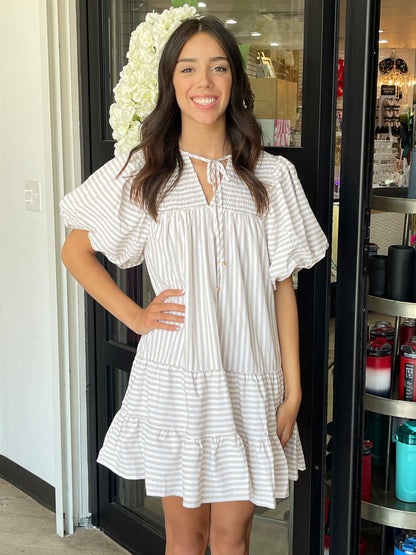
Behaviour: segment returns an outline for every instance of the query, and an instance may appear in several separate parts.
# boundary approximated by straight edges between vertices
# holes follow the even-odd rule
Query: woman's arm
[[[156,328],[174,331],[178,330],[178,324],[184,322],[184,316],[172,314],[170,312],[179,312],[184,313],[185,309],[184,305],[164,302],[170,297],[183,295],[183,291],[174,289],[164,291],[153,300],[145,310],[140,307],[121,290],[98,260],[90,242],[87,231],[79,230],[73,230],[68,236],[62,248],[62,260],[71,274],[97,302],[136,333],[142,335]],[[166,320],[173,324],[165,324]]]
[[[299,346],[299,337],[297,303],[292,280],[292,276],[284,280],[276,283],[276,289],[274,294],[275,308],[285,388],[285,398],[283,402],[279,407],[277,411],[277,433],[283,447],[285,446],[292,435],[300,405],[302,395],[300,379]]]

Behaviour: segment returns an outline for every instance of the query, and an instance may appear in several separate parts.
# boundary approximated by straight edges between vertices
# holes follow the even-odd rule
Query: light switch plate
[[[26,210],[34,211],[37,212],[41,212],[41,201],[40,186],[40,182],[35,180],[25,180],[25,200]]]

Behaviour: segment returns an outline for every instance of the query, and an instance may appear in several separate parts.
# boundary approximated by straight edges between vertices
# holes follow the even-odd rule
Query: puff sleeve
[[[323,258],[328,247],[328,242],[311,209],[300,182],[294,165],[280,155],[276,160],[274,172],[269,189],[269,209],[265,219],[265,231],[270,265],[269,270],[272,282],[281,281],[302,268],[310,268],[316,263]]]
[[[123,171],[119,176],[128,156],[120,156],[109,161],[95,172],[80,186],[66,195],[60,204],[60,213],[67,227],[88,231],[92,247],[96,251],[103,253],[109,260],[121,268],[128,268],[140,264],[143,260],[145,247],[150,228],[151,218],[145,210],[130,200],[130,192],[132,177],[140,168],[143,163],[143,157],[141,153],[135,153]]]

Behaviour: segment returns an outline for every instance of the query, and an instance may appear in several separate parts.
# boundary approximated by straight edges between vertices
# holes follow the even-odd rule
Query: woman
[[[292,165],[284,159],[266,154],[261,150],[261,131],[253,115],[253,98],[235,39],[215,17],[185,20],[171,36],[162,54],[159,69],[159,96],[156,108],[143,124],[143,142],[127,156],[108,162],[62,202],[62,213],[72,230],[63,247],[62,258],[71,273],[100,304],[141,336],[125,399],[106,436],[98,461],[126,479],[145,479],[147,494],[163,497],[168,555],[203,554],[209,541],[212,555],[247,554],[255,505],[274,507],[276,498],[288,496],[288,484],[305,465],[295,422],[301,399],[296,301],[291,277],[294,270],[314,265],[324,255],[328,244],[311,211]],[[157,298],[146,308],[140,308],[120,290],[94,256],[99,250],[120,267],[132,267],[145,259]]]

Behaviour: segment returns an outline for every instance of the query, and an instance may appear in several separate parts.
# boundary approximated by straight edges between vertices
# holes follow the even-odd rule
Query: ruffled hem
[[[259,506],[275,508],[277,498],[286,498],[289,493],[289,480],[297,480],[299,471],[305,468],[303,455],[297,428],[284,450],[277,437],[264,437],[256,440],[244,438],[235,432],[218,436],[210,436],[199,439],[184,436],[173,430],[164,430],[153,427],[145,420],[128,415],[123,407],[112,422],[97,460],[121,477],[132,480],[145,479],[147,495],[161,497],[172,495],[182,497],[184,507],[194,508],[206,503],[236,500],[249,500]]]

